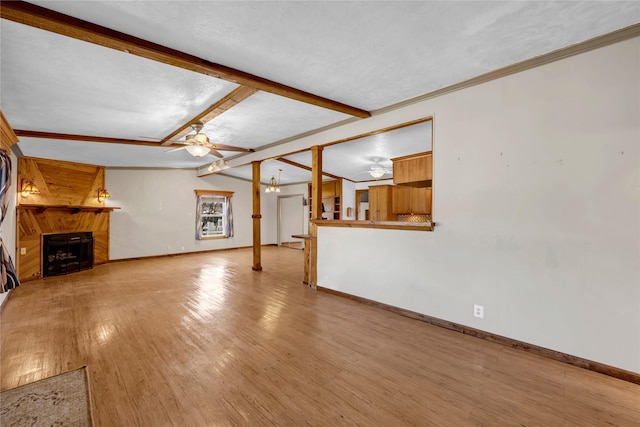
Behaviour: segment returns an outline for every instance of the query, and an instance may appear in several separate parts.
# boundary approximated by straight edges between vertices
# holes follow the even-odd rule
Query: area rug
[[[0,393],[0,426],[22,427],[51,426],[76,426],[81,427],[92,426],[91,406],[87,370],[85,366],[78,369],[21,386]]]

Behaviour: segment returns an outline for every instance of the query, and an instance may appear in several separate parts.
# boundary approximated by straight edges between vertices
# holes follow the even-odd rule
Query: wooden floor
[[[24,283],[8,300],[1,315],[1,391],[86,365],[89,369],[96,426],[240,426],[244,425],[325,426],[640,426],[640,386],[433,326],[344,298],[311,290],[302,284],[302,251],[267,246],[263,252],[263,272],[251,271],[252,250],[239,250],[113,263],[72,275]]]

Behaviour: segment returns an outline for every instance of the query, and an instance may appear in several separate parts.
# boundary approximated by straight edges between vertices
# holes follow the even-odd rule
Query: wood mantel
[[[69,205],[54,205],[32,204],[22,204],[16,207],[19,209],[34,209],[40,211],[44,211],[48,209],[65,210],[69,210],[75,212],[85,211],[90,212],[100,212],[111,211],[121,209],[120,207],[104,206],[91,206]]]

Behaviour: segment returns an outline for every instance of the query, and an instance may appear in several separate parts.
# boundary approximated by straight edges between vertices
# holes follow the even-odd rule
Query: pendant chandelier
[[[275,176],[272,176],[266,188],[265,192],[267,193],[276,192],[280,192],[279,184],[281,172],[282,172],[282,169],[279,169],[278,179],[276,182]]]

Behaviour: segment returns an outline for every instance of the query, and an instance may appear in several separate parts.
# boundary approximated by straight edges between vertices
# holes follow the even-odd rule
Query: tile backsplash
[[[398,214],[397,219],[398,221],[409,222],[429,222],[431,221],[431,217],[430,215],[422,214],[413,214],[415,215],[407,214]]]

